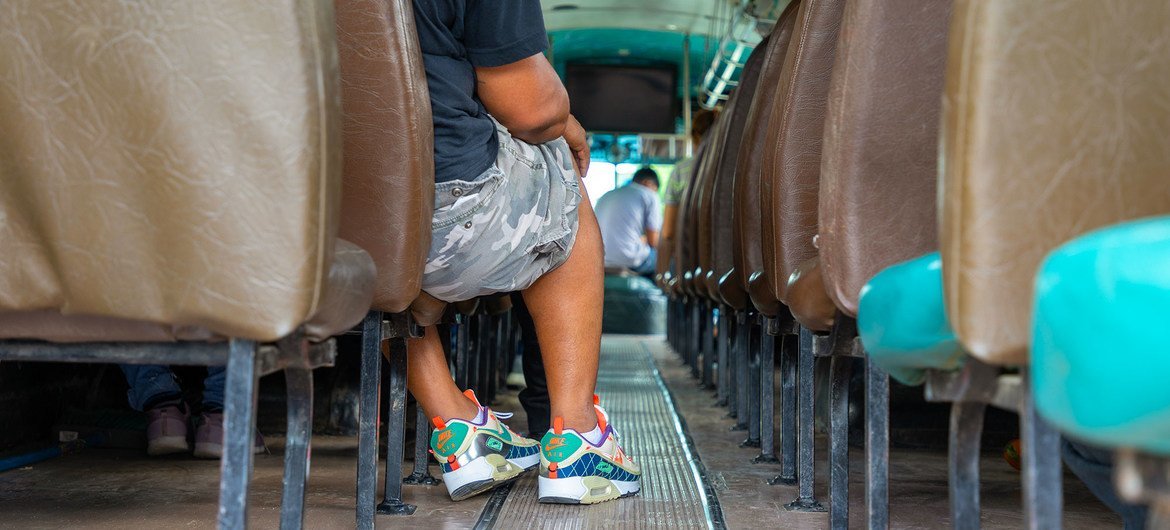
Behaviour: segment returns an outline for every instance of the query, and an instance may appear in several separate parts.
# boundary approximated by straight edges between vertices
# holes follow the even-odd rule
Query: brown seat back
[[[700,205],[699,199],[705,167],[709,162],[721,124],[717,119],[701,143],[691,176],[679,208],[678,256],[679,271],[678,276],[681,280],[682,290],[689,295],[699,295],[693,273],[699,265],[697,223]]]
[[[773,29],[765,50],[761,72],[746,120],[745,128],[736,162],[732,217],[734,271],[725,279],[721,279],[721,289],[739,289],[751,295],[750,300],[757,309],[772,316],[779,311],[779,302],[771,294],[771,289],[751,290],[749,282],[752,275],[763,270],[761,234],[762,227],[759,194],[764,153],[774,144],[766,134],[776,93],[780,87],[785,57],[794,31],[800,2],[794,0],[784,11]]]
[[[1033,282],[1038,263],[1053,247],[1088,230],[1129,219],[1170,212],[1170,106],[1167,102],[1167,81],[1170,77],[1170,39],[1166,38],[1166,20],[1170,18],[1170,3],[1152,2],[958,0],[952,21],[943,106],[941,247],[947,312],[960,340],[975,357],[994,364],[1026,364]]]
[[[826,120],[820,183],[818,245],[825,289],[837,307],[846,314],[855,317],[861,287],[880,270],[937,249],[937,194],[938,128],[951,1],[946,0],[927,2],[883,2],[876,0],[850,0],[847,5],[833,73]]]
[[[336,0],[344,121],[344,161],[341,236],[369,251],[379,269],[373,309],[389,312],[403,312],[420,293],[422,272],[429,249],[434,196],[433,137],[431,110],[421,52],[416,33],[412,5],[409,0]]]
[[[711,274],[713,258],[711,251],[711,240],[712,226],[710,221],[714,202],[714,187],[717,176],[716,172],[726,139],[731,129],[730,122],[733,106],[737,98],[733,94],[724,107],[717,124],[711,131],[712,137],[711,144],[697,173],[699,185],[696,189],[695,215],[692,216],[693,242],[695,249],[696,266],[695,289],[704,298],[712,299],[712,293],[706,278]]]
[[[802,3],[799,9],[796,33],[786,55],[784,69],[766,134],[772,141],[772,148],[765,151],[760,189],[764,274],[777,299],[788,304],[788,277],[804,262],[817,255],[813,240],[817,229],[817,202],[825,110],[838,33],[844,9],[844,0],[823,0]]]
[[[340,116],[332,8],[328,2],[240,2],[233,0],[190,2],[76,2],[70,1],[0,2],[0,128],[7,132],[0,136],[0,311],[46,311],[201,327],[226,336],[270,341],[288,334],[317,310],[336,241],[340,185]]]
[[[768,47],[769,37],[765,37],[753,51],[746,62],[735,90],[724,114],[728,124],[719,147],[719,154],[713,169],[710,209],[707,219],[707,243],[710,255],[706,278],[707,288],[713,299],[740,309],[746,308],[747,296],[742,290],[728,292],[734,300],[725,299],[719,287],[720,279],[734,267],[732,236],[735,172],[742,139]]]

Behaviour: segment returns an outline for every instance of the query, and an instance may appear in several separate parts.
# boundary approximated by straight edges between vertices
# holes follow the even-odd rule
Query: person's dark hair
[[[656,188],[660,186],[659,178],[655,170],[649,167],[644,167],[635,172],[632,178],[632,182],[639,184],[646,185],[652,183]]]

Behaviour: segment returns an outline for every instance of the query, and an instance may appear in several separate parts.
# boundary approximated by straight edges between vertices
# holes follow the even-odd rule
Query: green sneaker
[[[592,504],[637,494],[640,490],[640,468],[622,451],[617,442],[617,434],[609,423],[607,414],[598,404],[598,397],[594,397],[598,424],[603,434],[602,443],[598,445],[593,444],[577,431],[563,428],[563,418],[554,418],[553,429],[544,436],[541,442],[541,466],[538,481],[539,501],[543,503],[572,504]]]
[[[445,422],[439,417],[432,418],[435,428],[430,441],[431,452],[439,463],[443,472],[443,480],[453,501],[459,501],[484,492],[516,479],[524,472],[537,466],[540,461],[538,442],[515,434],[498,417],[509,418],[510,414],[496,413],[485,407],[481,406],[471,389],[463,392],[483,413],[484,420],[479,425],[471,421],[455,419]]]

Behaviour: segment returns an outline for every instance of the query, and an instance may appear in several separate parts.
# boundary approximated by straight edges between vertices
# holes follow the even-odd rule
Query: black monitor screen
[[[672,134],[676,132],[676,73],[673,68],[590,65],[579,65],[569,64],[567,70],[567,86],[572,112],[586,130],[601,132],[640,133],[659,133]]]

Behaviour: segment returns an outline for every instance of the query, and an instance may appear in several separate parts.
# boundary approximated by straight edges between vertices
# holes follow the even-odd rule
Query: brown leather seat
[[[694,168],[679,204],[676,222],[675,276],[678,280],[678,291],[685,296],[696,296],[693,287],[693,272],[696,260],[696,249],[694,241],[694,229],[693,216],[696,191],[698,187],[696,183],[700,168],[706,159],[718,126],[718,120],[710,129],[697,149]]]
[[[710,238],[711,226],[710,221],[713,202],[713,189],[723,145],[730,128],[730,109],[734,99],[733,95],[720,114],[719,121],[711,130],[712,137],[711,144],[696,174],[698,180],[695,189],[694,210],[690,220],[692,233],[691,243],[694,249],[695,266],[694,271],[693,288],[700,297],[710,300],[712,296],[706,279],[711,270],[712,259]]]
[[[775,316],[782,307],[769,290],[754,290],[749,289],[751,276],[763,270],[760,202],[759,194],[763,155],[774,144],[766,133],[776,92],[780,87],[788,47],[795,29],[800,2],[794,0],[784,11],[772,31],[766,48],[760,75],[748,114],[744,132],[736,162],[736,176],[733,189],[732,234],[734,268],[720,280],[720,291],[740,291],[749,294],[749,302],[765,315]],[[727,299],[735,298],[735,294],[725,295]]]
[[[793,309],[793,305],[811,305],[810,310],[820,312],[833,305],[827,298],[808,298],[805,294],[824,293],[823,288],[790,289],[788,279],[797,268],[818,254],[813,240],[817,230],[817,206],[825,110],[838,33],[844,9],[844,0],[828,0],[801,4],[798,14],[798,31],[788,52],[766,135],[775,143],[764,154],[760,191],[762,218],[763,274],[758,277],[760,286],[771,288],[773,296]],[[817,278],[814,274],[796,278]]]
[[[333,33],[327,6],[310,3],[244,3],[220,0],[183,5],[183,9],[150,5],[43,2],[0,4],[0,64],[15,74],[0,84],[0,121],[7,132],[0,141],[0,337],[79,341],[146,341],[228,337],[274,342],[300,328],[320,339],[356,325],[368,309],[374,272],[369,255],[337,240],[340,174],[340,118]],[[76,20],[87,21],[80,32]]]
[[[700,245],[708,249],[704,282],[713,301],[742,310],[747,306],[746,292],[732,290],[729,293],[733,299],[724,298],[718,281],[734,267],[734,260],[732,256],[732,212],[734,208],[734,187],[735,171],[740,147],[752,102],[761,72],[769,38],[765,37],[750,55],[739,78],[739,84],[735,89],[724,112],[724,119],[727,123],[718,145],[716,158],[713,164],[709,197],[706,216],[701,227]]]
[[[1170,212],[1170,136],[1165,133],[1170,116],[1165,83],[1170,71],[1170,42],[1165,37],[1165,22],[1170,15],[1170,6],[1161,2],[1112,3],[1087,0],[1020,2],[1009,0],[959,0],[952,20],[942,124],[942,205],[940,233],[947,312],[961,342],[977,358],[993,364],[1026,364],[1034,274],[1042,258],[1055,246],[1083,232],[1119,221]]]
[[[860,290],[867,281],[884,268],[937,250],[937,206],[938,129],[951,2],[889,3],[872,0],[850,0],[847,6],[832,77],[825,128],[819,195],[818,241],[820,274],[827,294],[843,314],[856,317]],[[824,315],[799,315],[794,307],[796,319],[824,319]]]
[[[705,151],[703,159],[697,164],[694,179],[691,184],[692,194],[690,198],[687,226],[687,243],[691,248],[691,259],[689,287],[694,295],[706,299],[710,299],[705,277],[710,268],[709,225],[712,187],[721,145],[728,129],[728,113],[723,111],[709,132],[710,144]]]
[[[378,273],[373,309],[389,313],[403,312],[419,297],[423,269],[430,247],[430,230],[434,204],[434,171],[432,118],[425,74],[410,1],[406,0],[339,0],[335,1],[342,87],[344,150],[343,204],[340,228],[342,236],[367,250],[377,263]],[[445,304],[426,296],[413,307],[416,319],[423,325],[434,323],[441,317]]]

